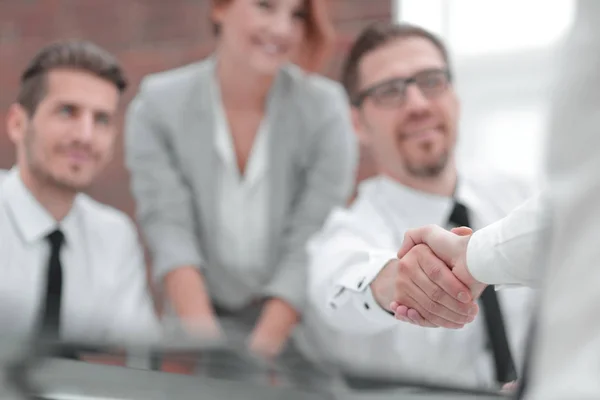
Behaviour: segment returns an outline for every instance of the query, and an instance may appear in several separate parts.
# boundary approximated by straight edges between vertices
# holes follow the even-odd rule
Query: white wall
[[[443,38],[450,51],[456,76],[456,87],[462,102],[461,137],[459,148],[459,158],[462,163],[481,163],[529,178],[537,178],[541,171],[549,105],[555,72],[556,49],[572,24],[575,4],[572,0],[396,0],[397,20],[418,24],[435,32]]]

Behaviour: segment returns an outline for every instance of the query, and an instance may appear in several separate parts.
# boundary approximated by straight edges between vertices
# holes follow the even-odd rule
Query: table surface
[[[418,389],[393,389],[377,392],[351,392],[341,387],[336,388],[330,393],[319,393],[299,390],[267,387],[241,382],[220,380],[199,376],[189,376],[137,369],[92,364],[60,359],[45,361],[43,367],[31,373],[32,381],[45,390],[49,397],[62,400],[81,400],[88,399],[133,400],[198,399],[200,392],[202,400],[233,400],[237,399],[252,400],[268,400],[275,399],[298,400],[360,400],[367,399],[380,400],[395,399],[418,400],[453,400],[474,398],[481,399],[501,399],[501,396],[489,396],[425,392]],[[5,391],[0,390],[0,399],[20,399],[5,386]]]
[[[39,365],[26,374],[28,379],[43,391],[44,396],[58,400],[163,400],[167,399],[180,400],[194,399],[213,400],[254,400],[272,400],[276,399],[295,400],[378,400],[397,399],[416,400],[501,399],[507,397],[499,395],[453,393],[412,388],[392,389],[363,392],[351,391],[341,384],[335,384],[327,394],[315,390],[268,387],[252,383],[210,378],[205,376],[187,376],[143,369],[94,364],[62,359],[47,358]],[[10,345],[0,339],[0,364],[4,366],[23,356],[24,346]],[[25,400],[12,388],[13,380],[7,378],[6,368],[0,370],[0,400]]]

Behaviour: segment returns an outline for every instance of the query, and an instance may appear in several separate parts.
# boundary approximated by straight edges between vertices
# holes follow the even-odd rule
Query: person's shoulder
[[[144,77],[141,82],[139,92],[150,95],[160,95],[164,96],[166,94],[183,92],[190,89],[192,85],[202,74],[202,73],[210,68],[212,61],[210,57],[203,60],[171,69],[150,74]]]
[[[300,68],[294,65],[287,65],[283,70],[284,79],[304,105],[308,107],[328,110],[332,107],[348,107],[349,103],[344,89],[340,83],[327,77],[314,73],[307,73]]]
[[[388,227],[384,222],[380,212],[372,200],[374,186],[376,185],[376,179],[370,179],[359,183],[358,195],[345,207],[336,207],[330,214],[323,228],[332,231],[339,231],[359,237],[369,242],[381,242],[380,235],[385,234]]]
[[[135,225],[132,219],[124,212],[106,204],[100,202],[85,194],[78,194],[76,201],[76,205],[80,214],[85,219],[86,227],[96,232],[103,234],[109,232],[113,239],[118,240],[123,240],[137,236]]]

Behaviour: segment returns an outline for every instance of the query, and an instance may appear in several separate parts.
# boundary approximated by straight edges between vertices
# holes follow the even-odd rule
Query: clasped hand
[[[440,327],[458,329],[473,321],[479,310],[476,300],[480,296],[486,285],[475,280],[467,269],[466,256],[468,243],[472,234],[472,229],[461,227],[448,231],[438,226],[432,225],[407,231],[401,248],[398,253],[397,259],[390,261],[371,285],[374,297],[384,308],[389,308],[399,320],[425,327]]]

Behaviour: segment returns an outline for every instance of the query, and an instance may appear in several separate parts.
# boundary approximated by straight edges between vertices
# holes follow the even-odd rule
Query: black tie
[[[42,334],[48,339],[58,339],[60,328],[60,315],[62,295],[62,267],[60,259],[60,252],[61,248],[64,243],[64,235],[60,230],[56,230],[47,236],[51,249],[48,265],[47,274],[47,280],[45,298],[43,305],[43,311],[41,323]]]
[[[486,324],[486,327],[495,362],[497,381],[502,384],[516,379],[516,371],[509,347],[500,305],[495,290],[493,286],[488,286],[483,292],[480,298]],[[452,225],[470,227],[469,217],[467,208],[463,204],[456,202],[449,220]]]
[[[525,350],[525,359],[522,373],[516,393],[516,399],[520,400],[525,398],[526,391],[528,390],[528,385],[529,377],[531,373],[531,366],[533,354],[533,342],[536,337],[537,325],[535,320],[530,328],[527,342]]]

